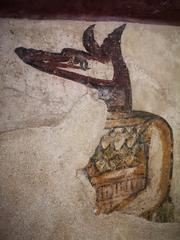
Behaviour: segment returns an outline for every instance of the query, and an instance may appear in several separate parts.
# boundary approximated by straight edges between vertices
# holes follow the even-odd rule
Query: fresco
[[[96,192],[96,214],[108,214],[114,211],[131,214],[138,212],[138,215],[150,220],[161,222],[173,221],[173,204],[169,194],[171,184],[173,157],[173,137],[172,130],[168,123],[160,116],[148,112],[140,111],[136,111],[132,109],[132,93],[129,72],[122,55],[121,46],[121,38],[126,25],[124,24],[113,30],[104,40],[101,46],[95,41],[94,30],[95,25],[91,25],[84,31],[82,39],[83,45],[86,51],[72,48],[65,48],[59,53],[55,53],[21,47],[15,49],[16,54],[27,64],[41,71],[71,80],[85,85],[98,91],[98,96],[106,103],[108,113],[103,135],[92,157],[84,168],[84,172]],[[113,75],[112,79],[94,77],[87,73],[91,71],[93,61],[103,64],[111,64],[113,69]]]

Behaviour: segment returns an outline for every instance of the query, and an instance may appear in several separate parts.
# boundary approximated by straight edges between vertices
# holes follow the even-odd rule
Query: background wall
[[[165,118],[172,127],[174,135],[174,169],[171,193],[175,206],[176,223],[159,224],[150,222],[134,216],[122,215],[118,212],[107,215],[95,216],[93,211],[94,203],[94,195],[93,188],[83,178],[80,169],[86,165],[100,139],[104,127],[106,116],[106,106],[97,97],[96,92],[76,83],[43,73],[24,64],[14,53],[14,49],[20,46],[58,52],[65,47],[74,47],[82,50],[82,32],[92,23],[88,22],[62,21],[38,21],[1,19],[0,24],[0,62],[1,82],[0,87],[1,91],[0,98],[0,162],[1,166],[0,183],[1,188],[0,195],[1,206],[0,233],[0,239],[16,240],[23,239],[54,240],[85,239],[89,240],[100,239],[136,240],[143,239],[179,239],[180,231],[180,187],[179,179],[180,171],[180,100],[179,96],[180,88],[180,27],[157,26],[134,24],[128,24],[123,34],[122,47],[124,57],[130,71],[133,94],[133,109],[149,111]],[[95,29],[95,36],[98,43],[102,43],[103,39],[116,27],[122,23],[112,22],[108,23],[98,22]]]

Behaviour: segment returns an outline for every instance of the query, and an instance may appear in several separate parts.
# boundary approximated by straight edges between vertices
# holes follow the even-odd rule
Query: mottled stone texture
[[[123,215],[117,212],[109,215],[95,216],[93,211],[95,193],[93,188],[80,171],[85,166],[92,155],[102,135],[106,117],[106,107],[102,101],[98,100],[96,92],[78,84],[38,71],[23,63],[14,53],[14,49],[21,46],[49,51],[60,52],[63,47],[74,47],[82,50],[82,43],[81,39],[82,33],[90,24],[86,22],[10,20],[0,20],[0,42],[1,68],[0,121],[0,161],[1,165],[0,184],[1,188],[0,197],[1,206],[0,233],[0,239],[7,240],[36,239],[41,240],[78,240],[83,239],[92,240],[97,239],[128,240],[151,239],[156,240],[179,239],[180,233],[180,223],[159,224],[150,222],[133,216]],[[174,169],[171,193],[175,206],[175,214],[176,222],[180,221],[180,183],[179,179],[180,171],[180,115],[179,111],[180,103],[179,99],[180,85],[179,79],[180,71],[180,28],[176,27],[141,25],[135,24],[128,24],[123,36],[122,48],[124,57],[130,72],[133,96],[133,109],[149,111],[165,118],[172,127],[174,135]],[[102,23],[98,22],[95,31],[97,40],[100,44],[109,32],[122,23]]]

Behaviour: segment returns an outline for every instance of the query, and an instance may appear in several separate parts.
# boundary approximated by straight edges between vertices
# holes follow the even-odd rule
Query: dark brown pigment
[[[24,0],[1,0],[0,11],[0,17],[22,18],[39,19],[67,19],[90,20],[111,21],[109,20],[118,21],[125,21],[149,23],[164,24],[180,25],[180,0],[110,0],[97,1],[93,0],[75,0],[77,1],[71,0],[38,0],[34,1]]]

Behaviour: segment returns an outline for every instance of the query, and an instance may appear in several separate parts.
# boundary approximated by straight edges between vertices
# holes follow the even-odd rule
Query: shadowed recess
[[[76,0],[78,1],[71,0],[67,1],[63,0],[50,0],[52,1],[44,0],[31,1],[29,0],[2,0],[0,8],[0,17],[28,18],[41,19],[58,19],[101,20],[118,20],[136,22],[149,22],[161,24],[180,25],[180,0],[150,0],[152,1],[144,0],[110,0],[97,1],[85,0]]]

